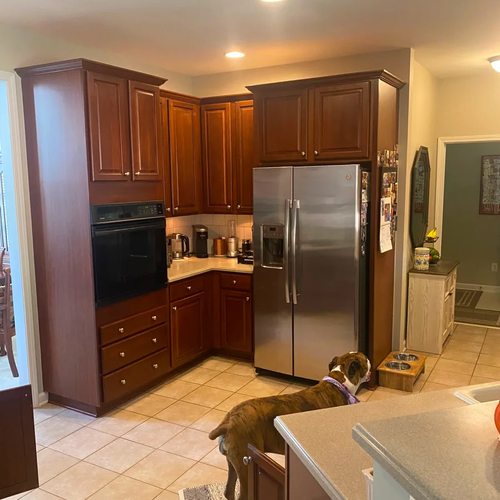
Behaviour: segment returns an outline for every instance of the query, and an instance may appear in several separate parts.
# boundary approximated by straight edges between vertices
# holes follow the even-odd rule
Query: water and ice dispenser
[[[276,224],[274,225],[261,225],[262,243],[261,249],[262,247],[261,263],[262,267],[282,269],[284,261],[284,224]]]

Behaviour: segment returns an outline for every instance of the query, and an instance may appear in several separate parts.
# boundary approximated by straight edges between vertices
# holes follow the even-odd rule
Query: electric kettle
[[[185,257],[188,257],[189,249],[189,240],[188,236],[181,233],[173,233],[167,236],[167,238],[170,238],[172,246],[172,252],[173,260],[181,260]]]

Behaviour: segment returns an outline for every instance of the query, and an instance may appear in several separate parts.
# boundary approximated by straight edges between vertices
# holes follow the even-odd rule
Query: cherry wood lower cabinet
[[[221,310],[221,348],[233,351],[240,351],[243,353],[252,353],[253,346],[252,323],[252,303],[250,291],[245,292],[223,289],[222,288],[220,294]]]
[[[25,386],[0,392],[0,499],[6,498],[23,493],[38,487],[38,475],[32,401],[31,386]]]
[[[255,449],[252,445],[248,445],[248,457],[250,457],[249,465],[248,500],[285,500],[285,469],[277,463],[264,454]]]

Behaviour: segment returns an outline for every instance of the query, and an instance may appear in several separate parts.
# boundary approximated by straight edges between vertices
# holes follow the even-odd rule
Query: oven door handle
[[[159,229],[165,229],[165,224],[159,224],[149,224],[145,225],[145,224],[129,226],[125,227],[118,227],[111,229],[107,226],[106,228],[97,226],[93,227],[93,234],[96,236],[103,236],[134,231],[140,230]]]

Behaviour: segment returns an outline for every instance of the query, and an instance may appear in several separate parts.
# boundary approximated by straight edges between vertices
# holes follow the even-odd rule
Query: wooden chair
[[[12,291],[11,286],[11,272],[10,268],[5,268],[3,271],[3,279],[4,283],[3,296],[0,300],[0,312],[2,323],[0,330],[0,340],[6,350],[9,363],[13,377],[19,377],[19,373],[15,361],[12,344],[12,338],[15,334],[15,330],[11,324],[11,295]],[[0,280],[2,277],[0,274]]]

